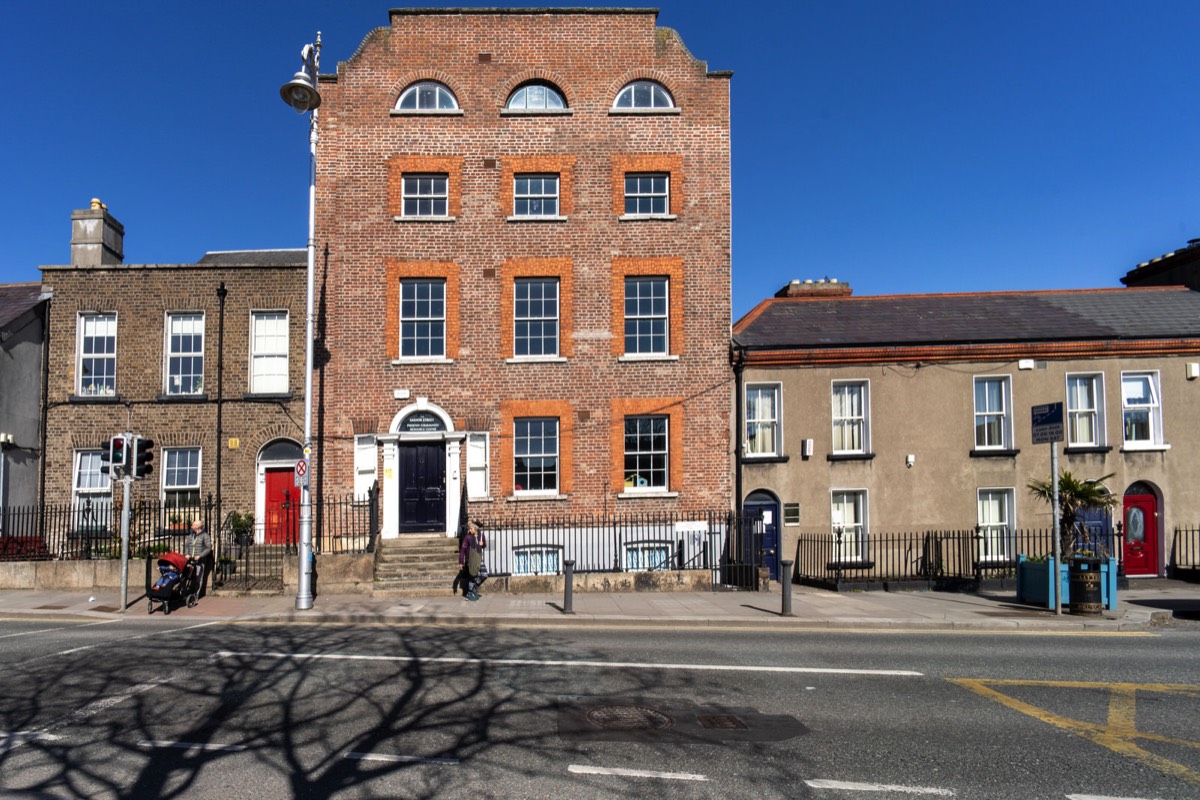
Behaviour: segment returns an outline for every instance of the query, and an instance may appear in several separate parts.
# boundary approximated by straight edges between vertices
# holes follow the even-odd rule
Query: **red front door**
[[[1124,537],[1124,566],[1126,575],[1157,575],[1159,562],[1157,501],[1153,495],[1125,495],[1123,503]]]
[[[290,468],[266,470],[265,490],[264,543],[269,544],[294,543],[298,541],[298,528],[300,489],[294,485],[294,470]]]

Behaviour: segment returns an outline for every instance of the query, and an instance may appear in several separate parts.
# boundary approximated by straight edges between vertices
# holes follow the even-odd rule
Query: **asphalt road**
[[[185,620],[87,622],[42,618],[0,621],[0,797],[160,798],[604,797],[907,798],[1200,798],[1200,631],[1193,628],[1138,635],[823,633],[579,628],[529,629],[315,625],[190,624]]]

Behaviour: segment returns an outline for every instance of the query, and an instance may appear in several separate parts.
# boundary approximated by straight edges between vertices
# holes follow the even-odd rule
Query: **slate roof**
[[[41,283],[0,284],[0,328],[6,326],[35,307],[41,302],[42,288]]]
[[[1065,291],[1032,291],[1026,292],[768,299],[734,325],[734,340],[740,347],[769,349],[1114,340],[1200,337],[1200,293],[1180,287],[1155,287]]]
[[[307,266],[307,249],[279,249],[275,250],[209,251],[197,263],[198,265],[213,266],[243,266],[284,267]]]

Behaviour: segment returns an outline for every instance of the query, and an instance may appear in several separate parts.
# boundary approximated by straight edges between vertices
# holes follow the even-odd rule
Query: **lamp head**
[[[291,81],[284,84],[280,89],[281,99],[299,113],[303,114],[320,106],[321,100],[320,94],[307,70],[301,70],[296,73]]]

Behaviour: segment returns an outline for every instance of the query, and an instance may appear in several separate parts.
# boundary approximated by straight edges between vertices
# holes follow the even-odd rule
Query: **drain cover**
[[[637,705],[607,705],[594,708],[587,712],[586,717],[591,724],[603,730],[614,731],[661,731],[670,730],[674,725],[674,721],[670,716],[653,709]]]
[[[696,718],[702,728],[709,729],[738,730],[744,730],[748,728],[745,723],[737,717],[729,714],[709,714],[707,715],[700,715]]]

